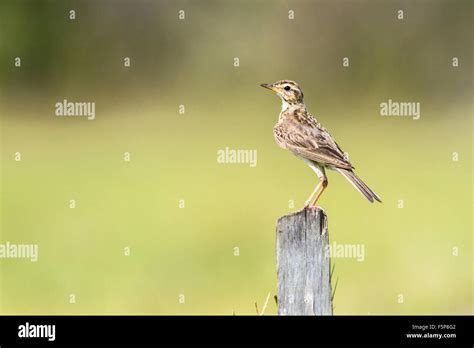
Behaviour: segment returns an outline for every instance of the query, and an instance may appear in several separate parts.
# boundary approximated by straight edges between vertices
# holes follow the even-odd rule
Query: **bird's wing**
[[[274,134],[277,142],[283,147],[291,151],[295,154],[309,160],[328,166],[333,166],[337,168],[352,169],[353,167],[343,152],[324,127],[320,126],[319,124],[303,125],[294,121],[287,121],[276,126],[274,130]]]

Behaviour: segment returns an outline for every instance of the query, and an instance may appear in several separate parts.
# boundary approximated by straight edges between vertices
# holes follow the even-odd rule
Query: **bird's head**
[[[303,103],[303,98],[304,96],[302,90],[296,82],[289,80],[282,80],[271,84],[261,84],[262,87],[269,89],[275,92],[282,100],[282,102],[290,105],[301,104]]]

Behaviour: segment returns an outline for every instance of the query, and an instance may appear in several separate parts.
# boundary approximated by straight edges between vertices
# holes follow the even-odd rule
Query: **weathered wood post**
[[[282,217],[277,221],[276,240],[277,274],[278,278],[278,294],[277,298],[279,315],[332,315],[332,291],[330,279],[330,258],[327,249],[329,245],[329,240],[327,224],[327,216],[321,208],[307,208],[300,211]]]

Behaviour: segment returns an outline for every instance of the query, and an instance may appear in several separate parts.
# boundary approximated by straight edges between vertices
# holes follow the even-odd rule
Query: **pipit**
[[[276,92],[282,101],[282,108],[278,121],[273,130],[276,141],[280,147],[289,150],[295,155],[303,160],[312,168],[319,178],[319,182],[305,204],[303,208],[315,206],[328,184],[325,169],[335,170],[342,174],[355,188],[371,202],[375,200],[381,202],[380,198],[359,178],[354,173],[354,168],[344,153],[329,133],[307,110],[303,100],[303,93],[298,84],[290,80],[282,80],[272,84],[261,84],[261,86]]]

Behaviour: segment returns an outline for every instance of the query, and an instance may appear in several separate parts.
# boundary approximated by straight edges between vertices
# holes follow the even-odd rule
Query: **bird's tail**
[[[374,199],[378,201],[378,202],[382,202],[379,196],[372,191],[360,178],[358,178],[352,170],[337,168],[337,170],[362,194],[371,202],[375,201],[374,200]]]

